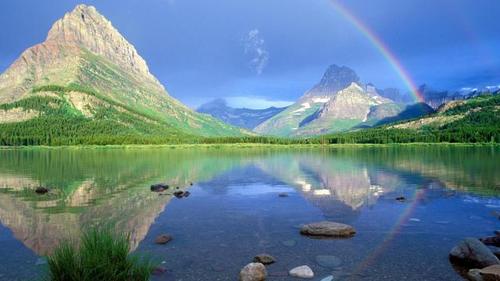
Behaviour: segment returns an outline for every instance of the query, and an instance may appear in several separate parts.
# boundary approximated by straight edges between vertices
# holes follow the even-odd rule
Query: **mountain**
[[[500,104],[500,95],[486,94],[480,96],[468,98],[461,100],[454,100],[441,105],[435,113],[424,117],[413,120],[401,122],[390,126],[387,128],[426,130],[432,129],[441,130],[464,130],[468,129],[478,133],[481,129],[494,128],[498,131],[497,125],[500,124],[500,116],[499,112]]]
[[[474,88],[470,87],[462,88],[458,90],[438,90],[434,89],[428,85],[424,84],[419,87],[419,91],[424,98],[424,102],[433,108],[437,109],[441,106],[449,102],[454,101],[469,99],[469,98],[492,94],[494,95],[500,93],[500,86],[475,87]]]
[[[397,103],[406,104],[410,104],[414,102],[413,98],[411,97],[409,93],[402,93],[399,89],[395,88],[386,88],[384,89],[377,89],[377,91],[381,96],[392,100]]]
[[[234,108],[227,105],[226,101],[222,99],[216,99],[202,105],[197,109],[198,112],[208,114],[228,124],[247,129],[252,130],[257,126],[272,117],[284,110],[285,108],[270,107],[265,109]]]
[[[418,142],[429,143],[443,142],[458,143],[496,143],[500,142],[500,116],[499,112],[500,104],[500,95],[491,93],[464,99],[451,101],[439,107],[437,111],[425,116],[367,129],[348,132],[335,133],[318,137],[313,141],[318,141],[322,143],[372,143],[376,144],[391,143],[414,143]]]
[[[427,85],[425,84],[424,84],[420,86],[418,90],[420,94],[421,94],[423,98],[425,103],[426,103],[433,108],[436,109],[440,106],[446,103],[456,99],[460,99],[462,98],[460,94],[451,92],[446,90],[437,90],[433,89]]]
[[[313,88],[306,92],[303,98],[306,98],[314,96],[326,96],[334,94],[341,90],[345,89],[353,83],[359,83],[360,78],[358,76],[355,71],[345,66],[339,66],[334,64],[328,67],[319,83],[314,86]]]
[[[385,118],[398,116],[398,114],[405,110],[406,106],[395,102],[379,94],[376,88],[372,85],[364,85],[354,70],[344,66],[331,65],[326,71],[319,83],[314,86],[301,97],[297,102],[255,128],[255,132],[268,135],[291,136],[300,136],[315,135],[373,126]]]
[[[78,5],[75,9],[54,23],[45,41],[26,50],[0,77],[0,134],[3,144],[25,144],[76,143],[143,142],[145,138],[156,137],[158,141],[170,138],[179,139],[193,135],[212,136],[229,135],[234,136],[244,134],[243,130],[223,123],[207,115],[196,113],[169,95],[161,83],[151,74],[145,61],[131,44],[92,6]]]

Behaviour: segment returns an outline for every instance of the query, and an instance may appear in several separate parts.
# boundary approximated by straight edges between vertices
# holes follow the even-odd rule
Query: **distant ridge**
[[[224,99],[216,99],[202,105],[196,110],[199,112],[208,114],[222,121],[232,125],[247,129],[252,130],[260,124],[284,110],[286,107],[281,108],[271,107],[264,109],[235,108],[228,106]]]

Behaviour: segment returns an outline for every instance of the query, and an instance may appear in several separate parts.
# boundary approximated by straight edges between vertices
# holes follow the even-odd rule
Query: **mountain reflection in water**
[[[281,192],[296,194],[326,219],[355,224],[363,211],[382,202],[392,202],[396,196],[405,196],[410,200],[433,200],[433,196],[440,198],[463,192],[489,198],[494,206],[499,193],[500,174],[496,168],[498,149],[487,147],[366,147],[331,149],[218,149],[176,149],[166,148],[144,149],[42,149],[0,150],[0,223],[12,231],[12,236],[38,255],[47,255],[64,239],[79,237],[83,228],[92,225],[113,225],[119,231],[130,233],[132,249],[136,249],[146,237],[159,217],[169,215],[168,205],[177,200],[170,195],[160,196],[149,189],[150,184],[164,182],[172,186],[208,194],[209,198],[234,194],[252,200],[261,194]],[[220,210],[215,205],[210,207],[215,215],[245,221],[229,210]],[[38,186],[47,186],[51,190],[47,195],[36,195],[33,190]],[[193,221],[197,220],[195,206],[191,206],[183,212]],[[0,276],[7,276],[13,266],[7,262],[0,269]],[[255,203],[255,208],[268,208],[270,213],[281,214],[282,210]],[[145,245],[144,250],[154,252],[151,247]]]

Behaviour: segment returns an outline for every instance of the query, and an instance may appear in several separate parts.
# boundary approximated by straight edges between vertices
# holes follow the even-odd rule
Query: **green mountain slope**
[[[54,24],[44,42],[28,49],[0,76],[0,128],[1,144],[65,144],[88,143],[153,143],[184,139],[194,136],[239,136],[247,134],[244,130],[226,124],[207,115],[194,112],[170,96],[156,78],[150,73],[146,63],[139,55],[133,46],[101,15],[92,7],[80,5]]]
[[[488,142],[500,142],[500,95],[485,95],[464,100],[450,102],[440,107],[437,112],[424,117],[398,123],[391,124],[372,129],[361,130],[354,132],[326,135],[321,137],[322,141],[333,143],[382,143],[405,142],[461,142],[465,143]]]

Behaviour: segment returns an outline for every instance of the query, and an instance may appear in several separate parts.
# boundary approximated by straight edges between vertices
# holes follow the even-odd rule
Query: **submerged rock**
[[[302,266],[297,267],[290,270],[289,273],[290,276],[295,277],[307,279],[312,278],[314,277],[314,273],[310,267],[306,265],[302,265]]]
[[[255,262],[261,263],[265,265],[271,264],[275,262],[276,261],[274,257],[268,254],[260,254],[256,256],[255,256],[253,260]]]
[[[489,266],[482,269],[473,269],[469,270],[468,275],[469,278],[474,281],[496,281],[500,280],[500,265],[491,265],[493,266]]]
[[[300,233],[304,235],[314,236],[337,237],[350,237],[354,235],[356,231],[352,226],[345,224],[334,222],[327,221],[318,222],[304,225],[300,228]]]
[[[401,202],[406,200],[407,199],[403,196],[399,196],[401,197],[397,197],[394,199]]]
[[[315,259],[318,264],[319,265],[326,268],[335,268],[339,267],[342,263],[342,260],[339,258],[335,256],[329,255],[317,255]]]
[[[486,247],[482,242],[477,239],[473,238],[466,238],[451,250],[449,256],[451,261],[463,264],[469,267],[477,267],[482,268],[487,266],[500,264],[500,260],[493,254],[491,250]]]
[[[153,268],[152,273],[153,275],[158,276],[163,274],[168,270],[164,267],[162,266],[157,266]]]
[[[185,198],[190,196],[191,193],[189,191],[185,191],[183,195],[184,198],[185,196]]]
[[[279,193],[278,196],[283,198],[284,197],[288,197],[289,196],[288,193],[282,192],[284,193]]]
[[[168,189],[170,185],[164,184],[158,183],[160,184],[154,184],[150,186],[151,191],[154,192],[162,192]]]
[[[37,187],[35,190],[36,193],[39,194],[45,194],[49,191],[48,188],[40,186],[41,187]]]
[[[295,240],[292,239],[288,240],[282,241],[282,243],[284,246],[291,247],[295,246],[298,243]]]
[[[165,244],[171,241],[172,240],[172,236],[167,234],[162,234],[158,236],[155,239],[155,243],[158,244]]]
[[[248,263],[240,272],[239,280],[242,281],[264,281],[267,275],[267,272],[265,266],[261,263]]]
[[[332,275],[328,275],[330,276],[325,277],[319,281],[333,281],[333,277],[334,278]]]

